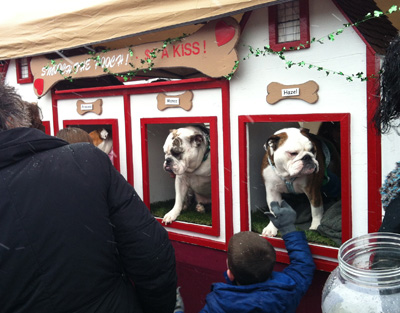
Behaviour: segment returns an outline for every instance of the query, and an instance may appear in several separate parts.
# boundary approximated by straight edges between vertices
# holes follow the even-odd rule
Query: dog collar
[[[330,163],[331,157],[330,151],[324,139],[320,138],[323,152],[325,159],[325,167],[324,178],[322,184],[324,187],[330,180],[330,178],[328,174],[328,167]]]
[[[198,127],[202,129],[203,132],[206,139],[206,143],[207,145],[206,150],[203,157],[202,162],[206,161],[209,156],[210,150],[210,144],[209,129],[203,125],[197,125]]]
[[[209,155],[210,151],[210,144],[209,135],[207,134],[205,134],[207,145],[207,146],[204,156],[202,160],[202,162],[206,161]]]
[[[279,178],[284,182],[289,193],[294,194],[296,194],[293,184],[294,180],[298,177],[294,177],[289,180],[285,179],[276,173],[276,168],[274,164],[272,164],[272,162],[269,156],[268,157],[268,162],[269,164],[273,169]]]

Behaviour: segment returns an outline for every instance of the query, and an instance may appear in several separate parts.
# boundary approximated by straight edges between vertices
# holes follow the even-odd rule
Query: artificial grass
[[[263,229],[268,225],[269,221],[268,217],[261,212],[260,211],[256,211],[251,213],[251,226],[253,232],[259,233],[261,234]],[[306,229],[308,230],[304,230],[307,240],[311,243],[319,244],[334,247],[339,247],[337,243],[336,243],[332,240],[320,234],[316,231]],[[295,227],[299,230],[303,230],[299,227]],[[278,237],[280,237],[281,236],[279,232],[278,233]]]
[[[195,211],[195,205],[194,203],[187,209],[182,211],[180,215],[178,216],[177,221],[197,224],[209,226],[212,226],[211,208],[206,207],[206,213],[199,213]],[[268,225],[269,221],[268,217],[260,211],[256,211],[251,213],[251,231],[258,233],[262,233],[262,230]],[[171,210],[174,204],[174,198],[169,200],[156,202],[151,203],[150,208],[151,213],[156,217],[163,218],[164,215]],[[316,231],[305,229],[306,239],[307,237],[308,242],[327,246],[336,247],[340,246],[332,240],[320,234]],[[303,230],[299,227],[297,227],[298,230]],[[280,237],[279,231],[277,236]]]
[[[178,216],[177,221],[185,222],[204,225],[208,226],[212,226],[211,208],[206,206],[206,213],[200,213],[195,210],[195,205],[193,202],[186,210],[182,210],[181,214]],[[151,213],[156,217],[162,218],[167,213],[173,208],[175,199],[169,199],[171,200],[162,201],[151,203],[150,208]]]

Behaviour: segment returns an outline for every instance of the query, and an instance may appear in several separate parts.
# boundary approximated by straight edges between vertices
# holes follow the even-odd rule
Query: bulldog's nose
[[[303,156],[302,160],[305,161],[310,161],[312,159],[310,155],[309,154],[305,154],[307,155]]]
[[[173,159],[169,157],[165,159],[165,162],[167,165],[171,164],[172,160]]]

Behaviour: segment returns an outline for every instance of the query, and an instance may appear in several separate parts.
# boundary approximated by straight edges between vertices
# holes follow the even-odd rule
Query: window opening
[[[29,68],[28,59],[25,57],[20,60],[20,78],[23,79],[29,78]]]
[[[277,8],[278,14],[277,18],[278,30],[278,42],[280,43],[300,40],[300,20],[299,1],[291,1],[283,4],[279,4]]]

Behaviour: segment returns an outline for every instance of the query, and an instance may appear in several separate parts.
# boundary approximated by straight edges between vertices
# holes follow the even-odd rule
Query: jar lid
[[[373,287],[385,288],[386,287],[400,286],[400,234],[392,233],[379,232],[377,233],[372,233],[353,238],[345,242],[339,249],[339,267],[343,277],[356,283]]]

